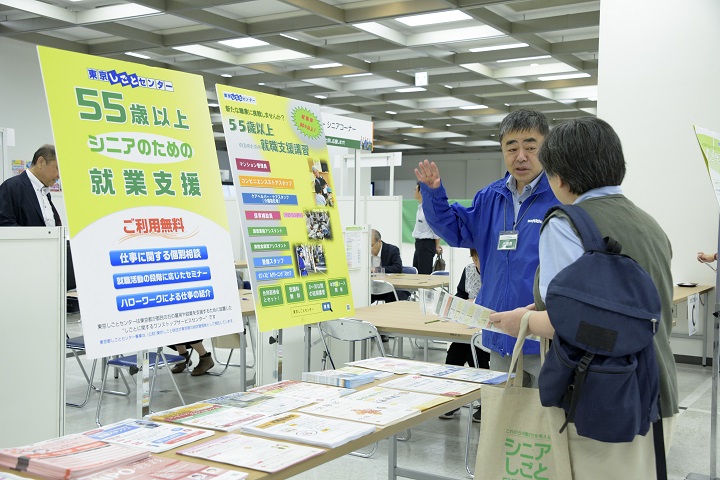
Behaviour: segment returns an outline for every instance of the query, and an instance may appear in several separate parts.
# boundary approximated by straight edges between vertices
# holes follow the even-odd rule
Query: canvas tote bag
[[[538,389],[522,387],[522,349],[527,333],[528,319],[532,311],[523,316],[517,342],[514,349],[509,373],[520,372],[504,386],[482,385],[482,420],[474,478],[482,480],[524,480],[528,478],[542,478],[550,480],[573,480],[568,447],[567,431],[559,434],[559,428],[565,420],[564,411],[556,407],[542,407]],[[541,352],[545,352],[547,343],[544,339]]]

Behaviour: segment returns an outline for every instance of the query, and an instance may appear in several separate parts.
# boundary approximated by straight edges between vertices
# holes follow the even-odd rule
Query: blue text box
[[[243,204],[260,204],[283,205],[298,205],[297,195],[285,194],[248,193],[242,193]]]
[[[154,248],[130,250],[114,250],[109,252],[111,265],[116,266],[156,263],[203,260],[208,258],[207,246],[189,246],[188,247],[170,248]]]
[[[253,258],[253,263],[255,268],[261,268],[276,267],[292,265],[292,256],[271,256],[269,257],[261,257]]]
[[[187,267],[189,268],[161,270],[142,272],[133,272],[114,274],[113,279],[115,289],[129,288],[168,284],[202,281],[206,281],[212,278],[209,267]]]
[[[116,297],[116,306],[119,311],[123,311],[165,306],[192,302],[196,302],[210,300],[214,298],[214,292],[212,286],[201,287],[153,292],[149,292],[126,295]]]
[[[283,269],[281,270],[264,270],[255,272],[256,280],[261,281],[273,281],[281,279],[293,278],[295,275],[294,271],[290,269]]]

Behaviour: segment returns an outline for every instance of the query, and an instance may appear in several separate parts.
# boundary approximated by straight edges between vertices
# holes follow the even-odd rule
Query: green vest
[[[634,259],[652,278],[660,296],[662,308],[662,319],[654,339],[654,343],[660,378],[660,400],[662,417],[670,417],[678,413],[678,390],[675,363],[669,340],[672,329],[673,286],[671,268],[672,248],[669,240],[659,224],[648,214],[622,195],[609,195],[581,201],[578,205],[585,209],[595,222],[603,237],[610,236],[622,244],[622,253]],[[538,276],[536,274],[535,299],[539,309],[546,309],[540,300],[537,286]],[[549,217],[558,216],[567,217],[563,212],[556,211]]]

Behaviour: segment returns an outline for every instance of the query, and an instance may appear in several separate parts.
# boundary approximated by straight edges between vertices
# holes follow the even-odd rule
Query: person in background
[[[714,261],[717,261],[717,253],[711,254],[707,254],[701,251],[702,252],[698,252],[697,256],[697,260],[701,263],[710,263]]]
[[[30,167],[19,175],[7,179],[0,186],[0,226],[45,226],[50,227],[61,226],[61,221],[58,213],[52,201],[48,188],[56,183],[60,176],[54,145],[47,144],[40,147],[33,156]]]
[[[660,406],[666,453],[670,447],[674,420],[679,411],[676,367],[669,340],[672,327],[673,289],[671,267],[672,248],[668,238],[655,219],[624,196],[621,187],[626,167],[620,139],[609,124],[598,118],[585,117],[569,121],[554,128],[546,138],[539,156],[553,190],[561,203],[579,205],[591,216],[603,237],[611,237],[622,245],[622,253],[631,257],[651,276],[661,300],[661,320],[653,340],[660,378]],[[631,442],[618,443],[602,442],[578,435],[573,422],[568,427],[568,441],[574,478],[588,480],[618,478],[633,480],[656,478],[653,434],[639,435]],[[556,210],[543,222],[539,246],[539,269],[535,284],[536,297],[529,320],[528,333],[551,339],[554,334],[553,324],[544,303],[549,284],[559,272],[582,256],[585,251],[580,239],[566,215]],[[510,335],[518,336],[520,320],[531,308],[517,308],[511,311],[491,313],[490,321]]]
[[[311,169],[314,176],[313,184],[316,197],[316,204],[319,206],[326,206],[328,197],[327,188],[327,183],[321,175],[319,170],[316,166],[312,166]]]
[[[419,164],[414,174],[421,183],[424,213],[431,229],[451,246],[476,249],[480,261],[481,277],[485,280],[474,302],[497,312],[527,305],[533,301],[533,280],[538,263],[538,247],[540,226],[547,210],[558,203],[538,160],[537,154],[549,129],[547,119],[541,112],[521,108],[508,114],[500,124],[499,138],[507,173],[504,178],[490,184],[476,194],[470,207],[466,208],[457,203],[450,205],[436,164],[427,160]],[[516,339],[496,330],[483,329],[482,344],[491,350],[490,369],[507,372]],[[536,386],[540,368],[538,341],[525,342],[524,384]]]
[[[470,249],[471,263],[465,267],[458,284],[455,296],[467,300],[474,301],[481,287],[480,266],[476,249]],[[446,357],[445,364],[461,366],[467,365],[485,369],[489,368],[490,353],[476,347],[476,352],[479,365],[474,365],[471,345],[459,342],[452,342],[448,350]],[[439,416],[442,419],[451,419],[459,409],[456,409]],[[473,421],[480,422],[481,415],[479,407],[473,415]]]
[[[415,224],[412,235],[415,240],[415,250],[413,258],[413,266],[417,269],[419,274],[431,274],[433,270],[433,259],[436,254],[442,254],[443,249],[440,243],[440,237],[434,233],[426,221],[422,204],[422,196],[420,190],[420,181],[415,188],[415,198],[418,202]]]
[[[298,268],[299,272],[301,276],[307,276],[308,274],[307,268],[306,265],[304,258],[304,253],[302,249],[299,249],[297,254]]]
[[[379,260],[379,267],[383,268],[385,273],[402,273],[402,260],[398,246],[383,242],[379,231],[373,229],[372,232],[371,254],[374,258]],[[371,302],[380,301],[391,302],[395,302],[395,296],[391,293],[384,293],[386,294],[371,295]],[[406,300],[409,294],[402,292],[397,292],[399,300]],[[375,262],[378,263],[376,259]]]
[[[174,374],[181,373],[188,367],[192,365],[188,348],[194,349],[199,354],[199,362],[195,368],[191,371],[191,376],[199,376],[204,374],[215,365],[210,352],[205,349],[202,340],[198,340],[172,346],[170,348],[177,351],[179,355],[185,357],[185,362],[177,364],[170,370]]]

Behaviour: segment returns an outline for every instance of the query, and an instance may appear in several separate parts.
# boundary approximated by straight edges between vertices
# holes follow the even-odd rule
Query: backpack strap
[[[595,223],[588,213],[581,207],[577,205],[557,205],[552,207],[546,214],[546,219],[556,210],[560,210],[568,216],[578,233],[583,244],[583,248],[587,251],[607,251],[607,246]]]
[[[658,411],[659,417],[657,421],[652,425],[655,455],[656,476],[657,480],[667,480],[667,469],[664,442],[663,422],[662,413],[660,409],[660,400],[658,395]]]
[[[566,415],[566,419],[559,432],[562,433],[569,423],[574,421],[574,417],[575,413],[583,387],[589,365],[594,357],[594,353],[586,351],[584,355],[579,362],[575,370],[575,377],[573,385],[571,402],[570,407]]]

